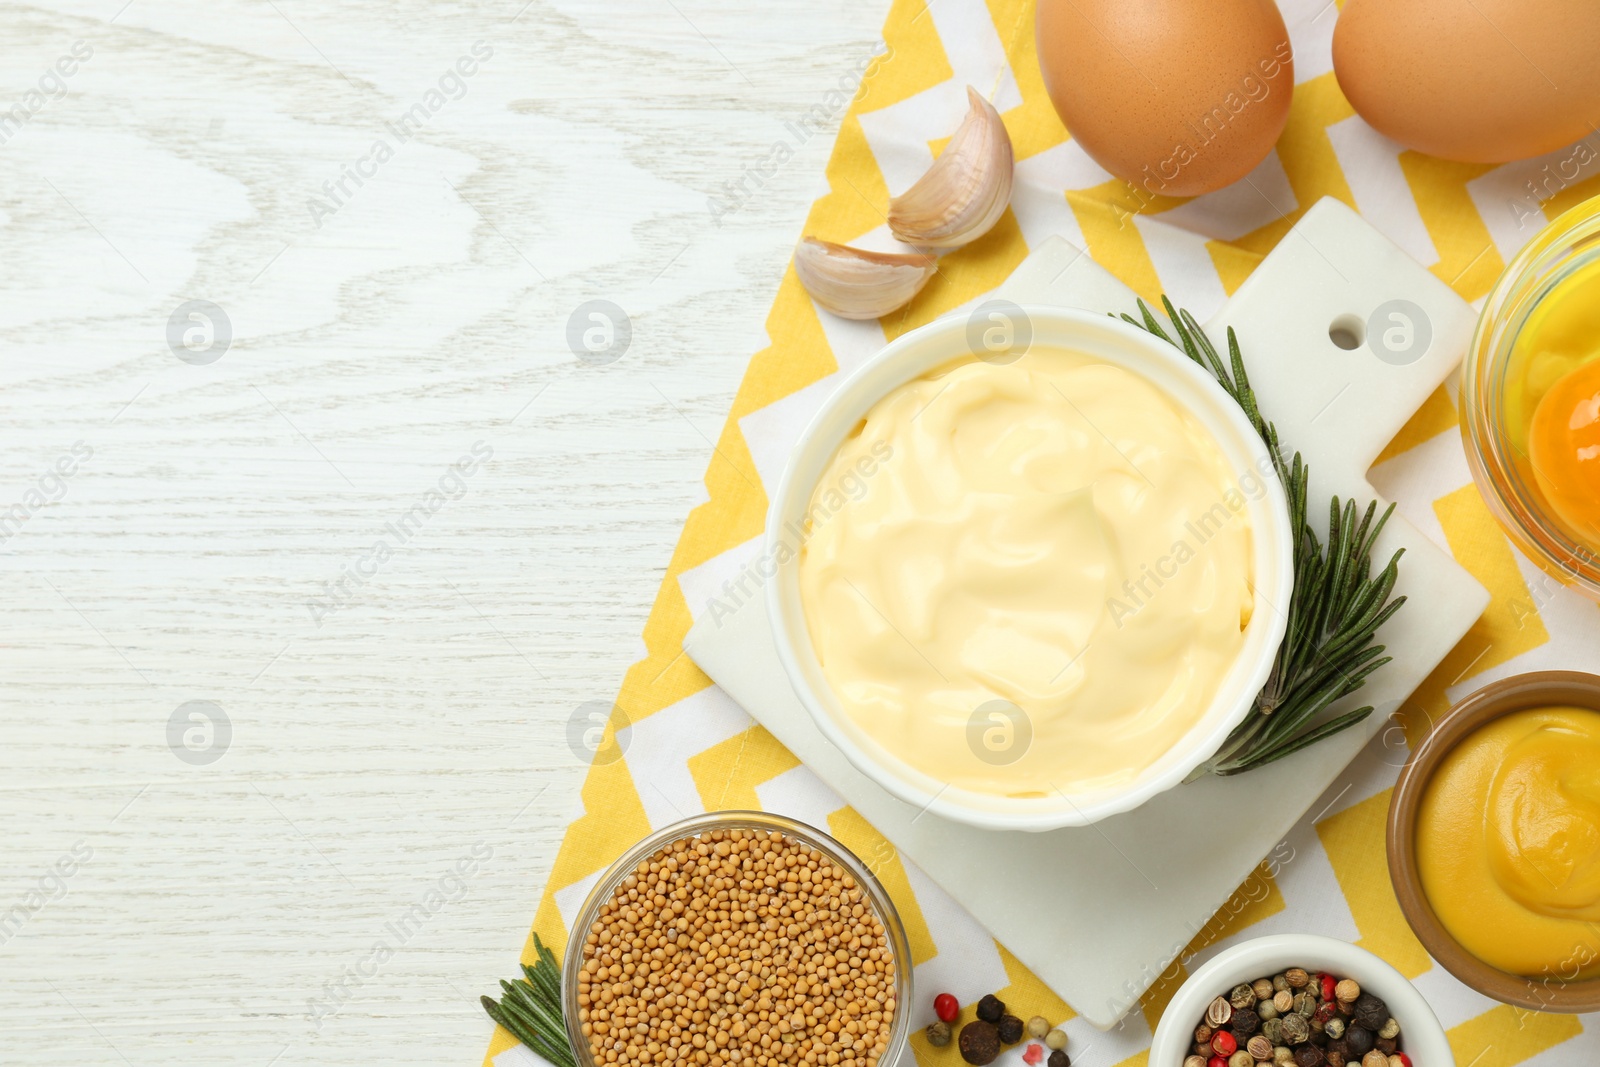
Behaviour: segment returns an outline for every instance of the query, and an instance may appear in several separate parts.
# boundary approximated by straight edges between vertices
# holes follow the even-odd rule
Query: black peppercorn
[[[992,994],[981,998],[976,1007],[976,1014],[978,1019],[989,1024],[998,1024],[1001,1018],[1006,1012],[1006,1005]]]
[[[1393,1055],[1396,1051],[1398,1047],[1398,1043],[1396,1039],[1390,1038],[1379,1038],[1374,1042],[1374,1047],[1386,1055]]]
[[[1002,1016],[996,1024],[998,1035],[1001,1042],[1006,1045],[1014,1044],[1021,1040],[1024,1030],[1024,1024],[1021,1018],[1007,1014]]]
[[[999,1054],[1001,1047],[998,1031],[993,1023],[980,1019],[968,1023],[961,1029],[958,1039],[958,1046],[962,1058],[974,1067],[985,1067],[996,1059]],[[993,1000],[991,996],[984,1000]]]
[[[1388,1008],[1380,998],[1370,993],[1362,993],[1356,1001],[1352,1015],[1354,1021],[1358,1026],[1375,1032],[1382,1029],[1390,1014]]]
[[[1349,1048],[1352,1059],[1359,1059],[1373,1048],[1375,1036],[1371,1030],[1355,1025],[1350,1025],[1346,1030],[1344,1039]]]
[[[1322,1050],[1313,1045],[1300,1045],[1294,1052],[1294,1060],[1298,1067],[1323,1067],[1327,1059]]]
[[[1236,1037],[1241,1038],[1246,1038],[1256,1032],[1260,1024],[1258,1012],[1248,1008],[1234,1010],[1231,1020],[1231,1027]]]
[[[1330,1062],[1336,1062],[1342,1065],[1352,1060],[1352,1049],[1345,1039],[1341,1038],[1330,1041],[1326,1049],[1326,1056]]]
[[[1047,1060],[1047,1067],[1071,1067],[1071,1061],[1067,1054],[1062,1050],[1054,1050],[1050,1054]]]

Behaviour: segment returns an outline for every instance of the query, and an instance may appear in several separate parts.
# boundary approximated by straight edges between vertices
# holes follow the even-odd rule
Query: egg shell
[[[1294,83],[1292,46],[1282,17],[1272,0],[1038,0],[1036,32],[1038,54],[1049,97],[1074,140],[1103,168],[1154,195],[1194,196],[1220,189],[1249,173],[1269,153],[1287,121]]]
[[[1555,151],[1593,132],[1600,119],[1600,8],[1595,0],[1347,0],[1335,26],[1332,49],[1336,77],[1348,101],[1373,128],[1405,146],[1453,161],[1501,163]]]

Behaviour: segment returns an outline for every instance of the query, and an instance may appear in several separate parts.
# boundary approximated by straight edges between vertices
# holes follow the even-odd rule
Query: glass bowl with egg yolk
[[[1461,424],[1469,466],[1492,513],[1515,542],[1542,569],[1600,601],[1600,197],[1571,208],[1540,232],[1508,266],[1487,298],[1463,367]]]

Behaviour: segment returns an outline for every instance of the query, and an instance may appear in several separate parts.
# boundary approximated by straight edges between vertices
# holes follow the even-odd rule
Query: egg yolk
[[[1555,382],[1537,404],[1529,426],[1528,457],[1541,490],[1554,512],[1586,542],[1600,542],[1600,360],[1578,365]]]
[[[1516,336],[1505,369],[1503,393],[1504,433],[1522,477],[1538,489],[1539,507],[1550,521],[1566,528],[1566,533],[1590,551],[1600,551],[1600,253],[1569,269],[1536,300]]]

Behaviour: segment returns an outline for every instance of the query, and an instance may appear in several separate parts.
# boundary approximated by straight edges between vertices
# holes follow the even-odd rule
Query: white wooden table
[[[7,599],[0,639],[0,1064],[476,1064],[490,1029],[475,1001],[512,970],[583,774],[567,725],[580,706],[614,696],[686,512],[705,497],[700,477],[823,168],[834,128],[799,142],[786,122],[813,109],[874,47],[883,5],[831,0],[735,5],[706,0],[461,0],[453,4],[288,0],[66,0],[0,6],[0,556]],[[625,309],[630,343],[616,355],[617,324],[581,317],[575,355],[568,320],[593,299]],[[768,168],[780,141],[794,158]]]

